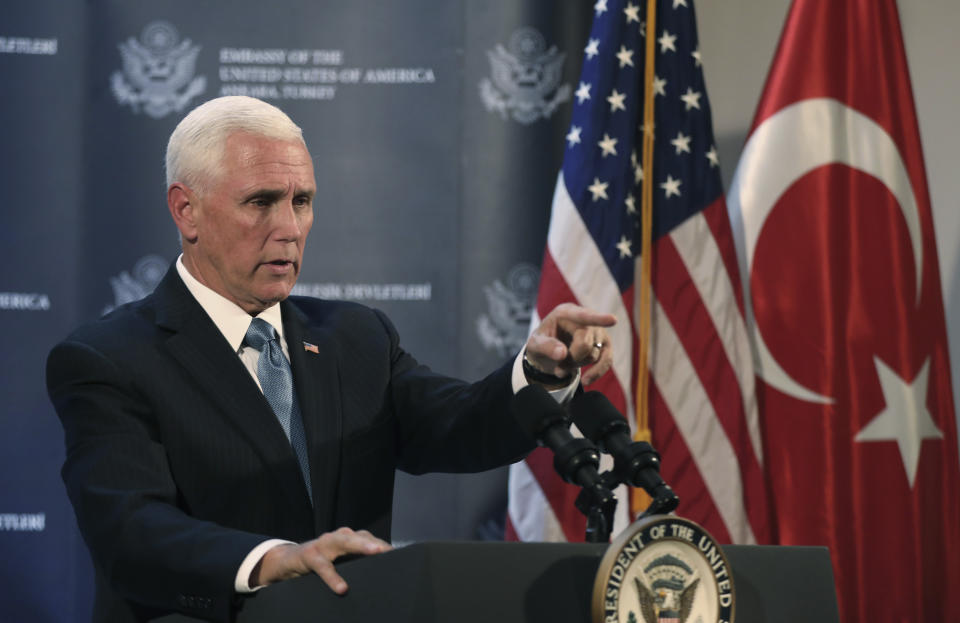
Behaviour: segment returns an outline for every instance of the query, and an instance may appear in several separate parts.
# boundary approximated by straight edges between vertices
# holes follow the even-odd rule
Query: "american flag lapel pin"
[[[315,354],[319,354],[319,350],[317,346],[308,342],[304,341],[303,343],[303,347],[305,351],[314,353]]]

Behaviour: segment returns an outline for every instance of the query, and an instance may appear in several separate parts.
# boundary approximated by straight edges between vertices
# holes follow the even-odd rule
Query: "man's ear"
[[[175,182],[168,187],[167,196],[168,208],[184,242],[195,242],[197,238],[197,195],[187,186],[179,182]]]

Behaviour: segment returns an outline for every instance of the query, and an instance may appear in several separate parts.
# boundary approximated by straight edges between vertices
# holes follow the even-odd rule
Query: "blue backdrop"
[[[92,572],[58,473],[63,460],[62,433],[43,386],[45,358],[50,347],[77,325],[149,292],[178,252],[178,237],[166,210],[162,164],[167,136],[181,117],[196,104],[221,94],[251,94],[277,104],[302,126],[315,163],[319,191],[316,216],[297,293],[356,300],[384,309],[398,325],[405,347],[437,370],[470,378],[480,377],[515,352],[526,333],[582,47],[589,27],[590,6],[541,0],[486,2],[371,1],[155,2],[32,0],[0,6],[0,73],[4,94],[0,114],[0,181],[6,194],[0,230],[6,260],[0,269],[0,317],[6,330],[2,358],[0,425],[0,621],[81,621],[89,618]],[[434,538],[496,538],[506,501],[503,471],[480,476],[398,476],[394,537],[401,541]]]

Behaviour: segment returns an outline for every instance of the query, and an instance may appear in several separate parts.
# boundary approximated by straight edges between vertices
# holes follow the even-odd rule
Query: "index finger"
[[[552,313],[556,313],[555,318],[559,321],[571,322],[581,326],[592,326],[609,327],[615,325],[617,320],[613,314],[600,312],[590,309],[577,306],[565,306],[556,308]]]

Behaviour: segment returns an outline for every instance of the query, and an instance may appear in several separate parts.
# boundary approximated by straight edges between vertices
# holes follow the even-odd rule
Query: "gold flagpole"
[[[636,424],[635,440],[650,442],[652,437],[649,425],[649,370],[648,355],[650,346],[652,213],[653,205],[654,90],[653,85],[655,70],[655,52],[656,0],[647,0],[645,32],[645,57],[642,147],[642,169],[643,173],[641,209],[641,252],[639,285],[636,302],[639,313],[636,400],[635,408]],[[631,514],[635,517],[649,506],[651,499],[642,488],[633,488],[631,498]]]

